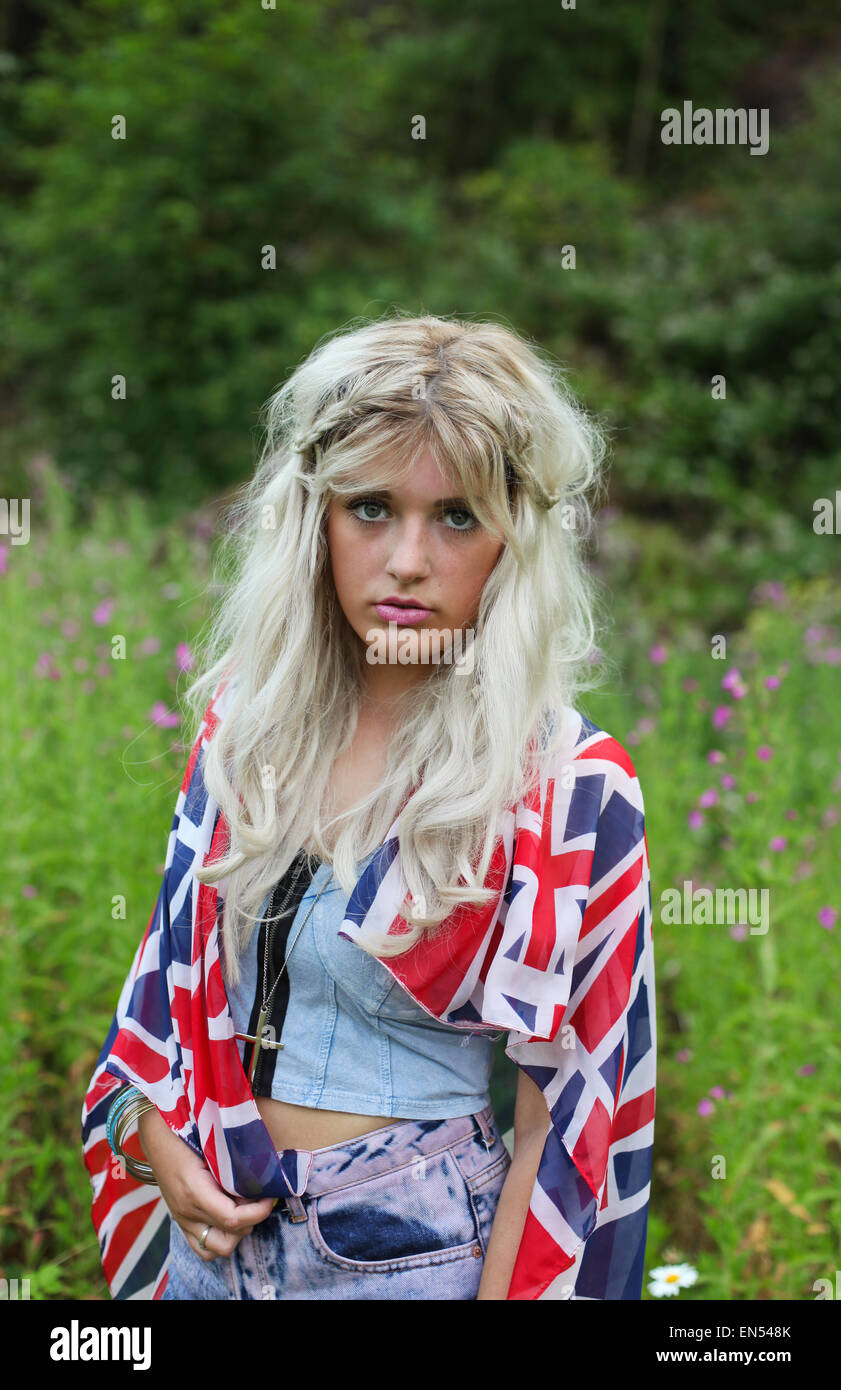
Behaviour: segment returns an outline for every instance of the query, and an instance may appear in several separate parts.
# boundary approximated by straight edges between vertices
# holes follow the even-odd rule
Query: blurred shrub
[[[657,185],[624,175],[616,130],[582,99],[594,71],[575,68],[584,40],[557,49],[570,89],[560,96],[544,86],[530,113],[520,78],[534,57],[528,42],[516,43],[505,7],[491,6],[484,29],[471,8],[443,41],[438,3],[420,5],[441,44],[441,66],[421,82],[417,55],[429,51],[430,33],[403,31],[393,8],[375,5],[358,17],[325,0],[252,13],[235,4],[165,6],[158,0],[100,0],[54,19],[34,73],[0,103],[2,130],[19,123],[0,244],[0,285],[9,308],[0,372],[18,417],[43,421],[44,439],[82,500],[129,484],[187,502],[238,480],[250,470],[259,405],[325,332],[390,308],[502,318],[579,369],[573,385],[609,427],[615,442],[614,501],[689,528],[724,528],[734,551],[746,536],[770,537],[773,514],[787,511],[806,535],[815,496],[827,495],[839,461],[834,416],[836,368],[841,340],[841,193],[832,163],[841,137],[841,76],[830,71],[810,84],[804,122],[780,133],[772,122],[770,151],[756,159],[743,148],[688,150],[699,191],[662,205],[664,148],[652,153]],[[624,109],[630,108],[649,31],[630,17],[617,28],[592,20],[608,66],[619,53],[633,59]],[[694,35],[677,53],[688,81],[707,71],[716,92],[730,69],[711,60],[707,40]],[[472,34],[485,84],[459,93],[444,81]],[[753,52],[740,6],[730,17],[743,61]],[[830,548],[804,547],[806,570],[827,560]],[[427,140],[411,139],[416,112],[428,116]],[[553,36],[559,21],[540,9],[539,31]],[[125,116],[127,139],[111,140],[113,116]],[[655,121],[665,69],[648,95]],[[712,399],[712,377],[726,378],[726,400]],[[476,143],[484,109],[495,137]],[[126,378],[126,400],[111,399],[116,377]],[[565,267],[562,247],[575,246],[575,269]],[[666,39],[672,43],[681,21],[668,15]],[[276,269],[264,269],[266,247],[276,250]]]
[[[600,168],[595,151],[535,144],[504,150],[496,169],[463,181],[464,238],[473,238],[473,261],[458,262],[463,294],[486,297],[563,358],[581,364],[580,386],[591,405],[607,412],[615,436],[615,499],[654,514],[753,526],[764,513],[785,509],[811,529],[813,498],[830,493],[841,461],[834,416],[841,337],[841,188],[830,167],[841,138],[841,74],[832,72],[812,82],[810,119],[772,138],[768,155],[754,159],[743,148],[740,174],[714,177],[702,198],[639,213],[640,189]],[[576,268],[561,267],[560,246],[576,244]],[[497,256],[497,242],[512,240],[524,256]],[[712,378],[725,377],[726,400],[712,399]]]
[[[26,404],[47,421],[55,454],[82,494],[127,484],[191,497],[241,475],[249,463],[249,434],[262,401],[326,329],[370,307],[369,289],[402,291],[415,249],[434,241],[429,185],[419,188],[407,124],[392,147],[376,135],[376,76],[354,20],[324,0],[303,7],[284,0],[271,13],[235,5],[165,5],[149,0],[125,7],[104,0],[67,21],[69,33],[62,44],[54,32],[39,59],[45,73],[20,85],[18,175],[31,179],[30,194],[9,209],[3,235],[2,280],[9,311],[3,373],[19,382]],[[112,400],[112,378],[125,377],[126,400]],[[125,117],[126,139],[112,140],[112,121]],[[277,270],[263,269],[268,248],[275,248]],[[360,177],[359,151],[366,150],[364,177]]]

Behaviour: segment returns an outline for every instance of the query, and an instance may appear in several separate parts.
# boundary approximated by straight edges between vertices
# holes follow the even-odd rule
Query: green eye
[[[467,518],[470,524],[465,527],[461,527],[453,528],[459,531],[463,531],[468,532],[474,530],[479,524],[477,520],[469,510],[465,508],[454,508],[449,510],[449,515],[460,515]]]
[[[363,499],[363,500],[350,504],[349,509],[354,517],[365,525],[375,524],[373,519],[359,516],[357,514],[358,509],[365,507],[382,507],[382,503],[374,499]]]
[[[364,526],[377,525],[380,518],[371,518],[358,515],[359,509],[366,507],[383,508],[387,505],[380,499],[375,497],[364,497],[353,500],[345,505],[354,519]],[[466,518],[469,524],[464,526],[447,526],[447,530],[456,535],[470,535],[481,525],[467,507],[453,507],[442,510],[441,517],[452,516],[460,516]]]

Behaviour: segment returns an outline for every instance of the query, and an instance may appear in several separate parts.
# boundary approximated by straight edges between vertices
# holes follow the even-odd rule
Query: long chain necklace
[[[272,1041],[263,1037],[263,1031],[268,1017],[270,1001],[288,962],[290,956],[319,899],[331,882],[333,876],[332,871],[318,892],[291,945],[286,951],[284,961],[268,995],[268,963],[271,941],[277,921],[272,922],[266,934],[266,939],[263,968],[263,997],[254,1035],[235,1033],[236,1038],[254,1044],[249,1075],[249,1084],[253,1086],[257,1063],[263,1049],[283,1050],[284,1046],[280,1041]],[[291,901],[302,876],[301,870],[295,876],[290,890],[283,905],[275,916],[281,917]]]

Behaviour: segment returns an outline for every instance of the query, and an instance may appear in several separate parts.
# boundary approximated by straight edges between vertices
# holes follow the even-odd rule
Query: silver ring
[[[204,1229],[199,1239],[199,1248],[206,1251],[206,1239],[208,1234],[211,1229],[211,1225],[207,1225]]]

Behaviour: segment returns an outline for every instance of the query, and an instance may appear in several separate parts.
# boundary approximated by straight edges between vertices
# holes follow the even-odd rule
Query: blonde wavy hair
[[[356,887],[359,863],[382,843],[398,813],[401,866],[416,911],[406,917],[410,932],[370,943],[370,955],[399,956],[440,925],[458,904],[484,904],[499,893],[484,886],[501,816],[535,785],[540,759],[563,747],[563,713],[582,691],[602,683],[593,666],[597,583],[586,566],[582,546],[592,527],[591,492],[600,484],[606,432],[576,403],[557,365],[513,330],[494,322],[393,313],[374,320],[355,321],[321,342],[264,406],[265,440],[254,476],[233,499],[217,558],[220,602],[196,648],[200,673],[184,696],[197,730],[208,699],[226,674],[231,682],[230,703],[208,747],[203,769],[205,787],[223,811],[231,836],[225,855],[195,873],[205,885],[226,879],[222,933],[224,973],[235,983],[264,899],[306,842],[314,845],[348,895]],[[380,488],[407,475],[426,448],[477,517],[505,545],[482,593],[473,635],[473,683],[453,664],[438,663],[410,693],[376,790],[340,816],[330,815],[331,768],[353,737],[366,680],[364,648],[340,609],[328,562],[325,519],[330,496]],[[337,826],[332,854],[323,836]]]

